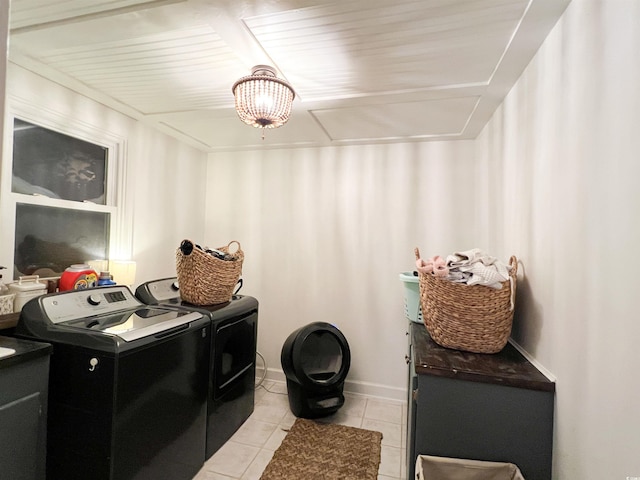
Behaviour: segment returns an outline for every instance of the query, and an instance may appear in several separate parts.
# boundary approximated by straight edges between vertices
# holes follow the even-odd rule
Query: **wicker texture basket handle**
[[[518,264],[516,257],[512,255],[510,258],[510,262],[509,264],[511,268],[510,271],[510,285],[511,289],[510,302],[510,306],[512,312],[515,307],[515,302],[516,286],[517,284],[516,279]]]
[[[510,275],[513,277],[515,277],[517,273],[518,265],[517,259],[516,257],[512,255],[510,258],[510,262],[509,265],[511,266]]]
[[[241,246],[239,242],[234,240],[230,242],[229,242],[226,248],[227,249],[227,253],[234,254],[240,251],[241,251]],[[238,246],[234,252],[231,252],[231,247],[234,243]]]

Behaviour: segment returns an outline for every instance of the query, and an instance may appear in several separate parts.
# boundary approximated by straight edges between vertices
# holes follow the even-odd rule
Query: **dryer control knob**
[[[87,299],[88,303],[95,306],[100,304],[101,300],[100,296],[96,294],[91,294]]]

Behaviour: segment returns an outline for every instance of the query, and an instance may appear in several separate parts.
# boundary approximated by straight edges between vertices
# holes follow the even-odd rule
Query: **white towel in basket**
[[[499,260],[489,255],[477,248],[466,251],[457,252],[447,257],[447,266],[449,267],[450,277],[460,274],[461,280],[470,285],[483,285],[498,289],[502,289],[502,282],[509,280],[510,265],[506,265]]]

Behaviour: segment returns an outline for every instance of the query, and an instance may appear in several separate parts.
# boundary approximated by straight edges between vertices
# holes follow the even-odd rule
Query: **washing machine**
[[[209,306],[197,306],[181,300],[177,278],[171,277],[147,282],[140,285],[136,290],[136,297],[148,305],[161,305],[191,312],[197,312],[208,316],[211,322],[211,354],[209,362],[209,372],[207,413],[206,458],[210,457],[230,438],[253,412],[255,395],[255,371],[258,313],[258,301],[251,296],[233,295],[230,301],[222,304]]]
[[[202,467],[205,457],[205,435],[208,370],[206,366],[210,353],[210,319],[196,312],[180,311],[159,306],[149,307],[140,302],[126,286],[111,286],[43,295],[31,300],[23,307],[15,332],[16,337],[48,342],[54,346],[50,364],[47,442],[47,480],[185,480],[193,478]]]

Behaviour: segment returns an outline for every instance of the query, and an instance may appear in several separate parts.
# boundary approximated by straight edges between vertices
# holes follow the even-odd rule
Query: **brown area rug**
[[[348,426],[321,423],[311,420],[298,418],[285,437],[261,476],[261,480],[377,480],[380,461],[382,433]]]

